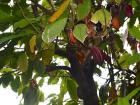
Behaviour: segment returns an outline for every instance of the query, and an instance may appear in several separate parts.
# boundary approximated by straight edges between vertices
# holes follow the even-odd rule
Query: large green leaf
[[[17,92],[19,87],[20,87],[21,83],[20,82],[20,77],[18,75],[11,83],[11,87],[13,91]]]
[[[87,16],[89,13],[91,9],[91,0],[83,0],[83,3],[79,4],[77,10],[77,16],[78,20],[80,20]]]
[[[87,33],[87,26],[84,24],[79,24],[75,26],[74,29],[74,35],[76,38],[77,39],[83,43],[85,39],[87,36],[86,31]]]
[[[69,78],[67,80],[67,88],[70,96],[72,100],[74,100],[76,103],[78,101],[77,90],[77,85],[75,81]]]
[[[22,19],[14,24],[14,29],[16,30],[18,28],[23,28],[30,24],[30,23],[33,24],[31,23],[38,21],[34,18],[30,18],[28,19]]]
[[[60,92],[58,96],[59,97],[58,100],[58,105],[62,105],[63,104],[63,100],[65,93],[66,95],[67,89],[67,82],[65,78],[63,79],[62,80],[60,87]]]
[[[16,17],[11,14],[11,10],[12,8],[10,6],[3,3],[0,3],[0,31],[4,31],[8,28],[9,28],[12,23],[13,25],[13,21],[17,19],[17,17]]]
[[[130,65],[135,63],[139,61],[140,57],[140,54],[136,53],[132,55],[131,55],[127,53],[124,53],[126,54],[122,54],[124,55],[120,57],[118,61],[119,61],[120,65],[125,68],[128,68]]]
[[[97,11],[93,14],[92,15],[91,21],[95,23],[98,23],[96,22],[100,21],[102,25],[108,25],[106,26],[110,25],[111,17],[110,11],[109,13],[106,9],[101,9]]]
[[[130,27],[129,29],[129,33],[133,36],[138,40],[140,40],[140,29],[139,28],[134,26],[135,27]]]
[[[126,96],[124,97],[119,97],[117,103],[117,105],[130,105],[129,100],[131,100],[133,97],[134,96],[140,91],[140,87],[139,87],[135,89],[130,93]]]
[[[52,23],[46,25],[45,29],[42,35],[42,40],[47,43],[51,42],[59,35],[61,35],[59,34],[63,31],[67,21],[67,18],[61,18],[56,21]]]
[[[120,98],[119,96],[117,105],[130,105],[129,100],[125,97]]]
[[[6,33],[0,34],[0,43],[2,43],[16,38],[22,37],[28,35],[29,35],[33,32],[27,31],[29,32],[22,32],[19,34],[15,34],[17,35],[10,33]]]

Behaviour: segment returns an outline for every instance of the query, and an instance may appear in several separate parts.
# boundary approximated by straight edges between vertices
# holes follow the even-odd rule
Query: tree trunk
[[[76,57],[75,51],[73,50],[69,47],[67,47],[67,57],[71,65],[72,70],[70,72],[72,76],[76,81],[79,86],[80,95],[79,97],[83,99],[84,105],[99,105],[97,93],[96,87],[93,77],[93,73],[95,69],[96,66],[93,61],[90,57],[88,57],[84,64],[85,65],[81,65]]]

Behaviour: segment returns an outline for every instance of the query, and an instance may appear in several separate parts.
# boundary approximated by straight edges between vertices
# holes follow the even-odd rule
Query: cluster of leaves
[[[49,77],[48,84],[57,84],[61,77],[60,94],[58,95],[52,94],[46,99],[50,99],[50,104],[62,105],[64,100],[64,95],[68,92],[71,99],[67,101],[66,105],[76,105],[80,104],[79,99],[77,95],[77,86],[76,82],[72,79],[70,74],[66,71],[53,71],[48,73],[46,69],[47,66],[55,66],[59,65],[56,63],[57,59],[63,58],[64,56],[60,57],[62,52],[57,52],[58,49],[61,49],[62,51],[66,51],[66,45],[69,44],[73,45],[75,50],[77,50],[77,57],[82,65],[86,55],[84,50],[90,47],[90,52],[93,57],[94,61],[98,66],[96,73],[100,74],[100,73],[105,71],[100,70],[100,67],[107,69],[109,73],[109,77],[106,82],[99,90],[99,99],[102,104],[107,103],[114,105],[129,105],[137,102],[137,105],[140,101],[139,94],[140,78],[140,54],[138,53],[140,50],[140,26],[134,24],[139,23],[140,19],[140,2],[137,0],[12,0],[0,0],[0,83],[5,89],[9,84],[14,92],[18,92],[19,96],[22,93],[24,101],[24,105],[38,105],[39,102],[44,101],[44,95],[40,88],[44,82],[45,77]],[[125,34],[120,34],[119,29],[127,22],[127,28]],[[126,40],[131,48],[131,54],[124,49],[124,44]],[[85,47],[83,50],[78,50],[81,45]],[[69,66],[68,60],[66,61],[64,66]],[[42,77],[39,81],[35,82],[38,77]]]

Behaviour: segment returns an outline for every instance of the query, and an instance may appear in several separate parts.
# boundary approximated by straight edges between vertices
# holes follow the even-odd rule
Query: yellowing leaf
[[[30,49],[31,53],[35,53],[36,40],[36,36],[35,35],[33,36],[32,37],[29,42]]]
[[[115,0],[117,4],[120,4],[122,0]]]
[[[91,21],[95,23],[98,23],[96,22],[100,21],[102,25],[108,25],[106,26],[110,25],[111,17],[110,11],[109,13],[106,9],[101,9],[97,11],[93,14],[92,15]]]
[[[49,22],[53,22],[61,16],[64,11],[65,11],[68,6],[70,2],[70,0],[65,0],[54,14],[50,17]]]
[[[25,72],[28,68],[28,60],[27,55],[23,53],[23,54],[20,55],[17,62],[18,67],[20,71]]]

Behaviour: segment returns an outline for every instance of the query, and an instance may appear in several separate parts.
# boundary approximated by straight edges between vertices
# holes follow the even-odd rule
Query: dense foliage
[[[37,105],[45,100],[44,95],[40,88],[44,83],[47,76],[48,81],[47,85],[56,84],[60,81],[60,94],[52,94],[48,96],[49,105],[100,105],[108,104],[113,105],[140,105],[140,53],[139,55],[140,49],[140,27],[139,23],[140,19],[140,0],[0,0],[0,85],[4,87],[11,86],[12,90],[23,96],[23,103],[19,104],[30,105]],[[102,86],[98,86],[98,80],[96,83],[93,78],[93,73],[100,77],[104,72],[108,72],[107,78],[105,76],[106,82]],[[70,99],[64,101],[64,96],[68,91]],[[130,47],[130,50],[127,48]]]

